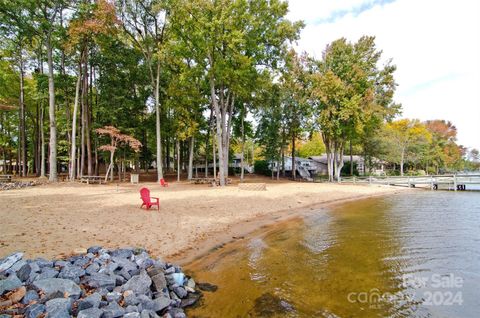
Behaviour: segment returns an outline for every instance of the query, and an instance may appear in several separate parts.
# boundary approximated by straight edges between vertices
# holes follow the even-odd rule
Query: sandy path
[[[192,185],[184,183],[171,183],[169,188],[163,188],[153,183],[144,183],[140,185],[88,185],[64,183],[31,187],[26,189],[4,191],[0,192],[0,258],[15,251],[24,251],[29,258],[40,256],[50,258],[70,253],[75,249],[98,245],[112,248],[124,246],[144,246],[154,255],[179,260],[185,255],[198,253],[214,242],[213,237],[218,241],[223,240],[234,232],[233,228],[247,230],[242,224],[248,223],[252,230],[259,225],[251,221],[264,217],[277,218],[327,202],[362,196],[369,196],[384,193],[392,193],[399,190],[386,187],[279,182],[267,184],[267,191],[260,192],[239,190],[235,185],[224,188],[213,188],[206,185]],[[150,188],[153,196],[161,197],[161,212],[153,210],[148,212],[140,209],[139,189],[144,185]]]

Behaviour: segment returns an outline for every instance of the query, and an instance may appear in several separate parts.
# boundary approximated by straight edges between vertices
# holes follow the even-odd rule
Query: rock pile
[[[178,266],[151,258],[145,250],[129,248],[113,250],[107,250],[100,247],[90,247],[85,254],[76,255],[63,260],[48,261],[44,259],[22,260],[23,253],[16,253],[0,260],[0,318],[4,318],[20,315],[30,318],[45,317],[111,318],[120,317],[135,318],[133,317],[146,318],[153,317],[178,318],[185,317],[184,308],[195,304],[202,295],[196,288],[196,284],[193,278],[186,276]]]
[[[8,190],[24,188],[37,185],[38,183],[34,181],[27,181],[29,182],[21,181],[17,181],[13,182],[9,182],[1,183],[0,181],[0,191],[3,190]]]

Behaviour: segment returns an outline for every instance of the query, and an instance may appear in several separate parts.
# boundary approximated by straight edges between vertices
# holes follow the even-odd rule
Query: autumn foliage
[[[127,146],[136,152],[139,152],[142,145],[140,141],[135,138],[131,136],[126,134],[122,134],[120,130],[113,126],[104,126],[106,127],[96,129],[97,134],[101,135],[110,136],[110,144],[102,145],[98,149],[102,151],[107,151],[111,153],[110,160],[110,164],[108,168],[106,173],[105,180],[107,180],[109,174],[113,168],[114,162],[114,155],[117,148],[123,145]]]

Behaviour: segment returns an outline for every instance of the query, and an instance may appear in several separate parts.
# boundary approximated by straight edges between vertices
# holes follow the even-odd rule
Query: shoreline
[[[189,265],[206,256],[222,248],[226,245],[242,240],[251,235],[263,229],[268,230],[267,228],[275,226],[285,222],[292,221],[306,216],[310,213],[315,213],[320,210],[330,207],[354,201],[379,197],[390,195],[397,195],[407,190],[402,188],[397,191],[391,192],[382,192],[373,194],[361,195],[356,195],[340,199],[334,199],[294,209],[293,210],[287,209],[278,210],[271,215],[261,215],[248,219],[236,224],[231,225],[227,232],[219,233],[211,233],[212,237],[208,238],[202,242],[202,247],[196,249],[188,248],[184,249],[173,255],[167,257],[170,262],[184,266]]]
[[[126,247],[144,247],[150,254],[178,264],[186,264],[208,253],[213,249],[246,235],[260,228],[289,219],[335,204],[381,195],[396,194],[407,189],[384,186],[310,183],[283,181],[272,181],[267,178],[255,177],[245,181],[266,183],[268,191],[244,191],[237,188],[238,181],[225,188],[214,188],[207,185],[194,185],[184,182],[174,182],[166,189],[154,183],[131,184],[90,185],[71,183],[48,184],[0,193],[0,258],[18,251],[24,252],[27,258],[58,258],[70,255],[75,251],[98,245],[111,249]],[[149,187],[152,197],[160,197],[160,211],[140,209],[139,191],[140,187]]]

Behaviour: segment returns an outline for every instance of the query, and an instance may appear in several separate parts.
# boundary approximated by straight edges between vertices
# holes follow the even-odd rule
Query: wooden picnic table
[[[0,175],[0,182],[12,182],[13,176],[11,175]]]
[[[218,178],[191,178],[190,181],[191,183],[196,184],[204,184],[219,185],[220,183],[220,179]],[[231,179],[229,178],[227,178],[227,184],[231,184]]]
[[[81,176],[80,178],[80,182],[83,183],[85,183],[84,182],[88,184],[92,183],[96,183],[101,184],[104,182],[104,177],[98,176]]]

